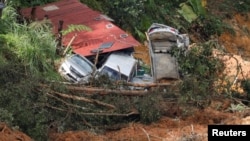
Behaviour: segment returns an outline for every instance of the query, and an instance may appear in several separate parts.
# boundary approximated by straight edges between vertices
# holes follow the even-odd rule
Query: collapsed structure
[[[53,25],[53,31],[56,35],[61,36],[62,46],[67,47],[69,44],[71,47],[73,52],[87,57],[95,55],[97,50],[101,53],[106,53],[121,50],[130,49],[141,44],[136,40],[129,34],[124,31],[114,24],[112,23],[112,19],[105,15],[97,11],[93,10],[86,5],[82,3],[77,0],[60,0],[60,1],[40,6],[21,9],[20,14],[27,19],[39,21],[43,20],[45,18],[49,19]],[[65,35],[60,35],[61,31],[66,29],[73,25],[83,25],[89,27],[90,31],[83,30],[79,31],[73,31]]]

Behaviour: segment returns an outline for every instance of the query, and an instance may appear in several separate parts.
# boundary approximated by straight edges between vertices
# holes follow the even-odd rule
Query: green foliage
[[[15,84],[16,83],[20,81],[20,80],[24,75],[24,71],[25,71],[23,66],[14,62],[8,62],[10,63],[2,64],[0,66],[0,71],[1,75],[0,78],[1,82],[0,80],[0,85],[3,85],[9,82],[11,82]]]
[[[0,117],[0,122],[4,122],[8,124],[10,126],[12,126],[12,123],[14,118],[12,113],[5,109],[0,107],[0,114],[1,112]]]
[[[206,15],[206,11],[204,6],[202,5],[202,1],[200,0],[188,0],[188,2],[192,7],[195,13],[199,16],[204,17]]]
[[[157,92],[151,92],[153,93],[144,96],[138,100],[138,104],[137,104],[136,108],[140,114],[140,120],[141,122],[146,124],[151,123],[158,120],[161,116],[159,105],[160,95],[156,93],[159,93]]]
[[[1,28],[3,24],[0,34],[0,74],[1,72],[0,81],[0,103],[1,115],[0,119],[18,128],[25,133],[38,140],[46,140],[48,111],[44,107],[47,99],[45,95],[36,91],[38,84],[47,79],[55,78],[54,66],[55,50],[55,43],[54,36],[51,32],[51,28],[47,21],[43,23],[33,23],[29,25],[26,23],[22,25],[17,23],[16,22],[17,13],[16,15],[14,8],[8,6],[4,9],[3,18],[0,20]]]
[[[202,26],[203,30],[202,30],[203,32],[202,33],[204,37],[208,37],[204,39],[208,39],[213,35],[221,35],[225,28],[224,29],[225,25],[221,20],[221,19],[218,18],[211,15],[212,16],[208,16],[204,19],[202,19],[203,21],[203,28]]]
[[[215,78],[223,68],[222,63],[220,60],[212,56],[212,50],[213,48],[211,43],[206,44],[198,45],[192,48],[188,52],[186,57],[185,52],[183,52],[180,50],[179,49],[173,50],[172,54],[175,56],[177,56],[180,68],[180,70],[183,74],[184,75],[191,75],[201,79],[206,79],[210,77]]]
[[[44,19],[40,21],[34,21],[29,24],[29,28],[34,29],[32,30],[43,31],[48,32],[53,28],[52,25],[51,21],[47,19]]]
[[[247,97],[250,101],[250,79],[246,79],[248,80],[243,80],[241,83],[242,86],[244,91],[246,92],[247,96]]]
[[[99,1],[95,0],[92,4],[92,2],[88,2],[90,7],[95,7],[93,8],[101,11],[105,14],[114,19],[115,24],[116,24],[125,30],[132,33],[137,39],[142,41],[146,39],[144,34],[142,35],[153,22],[166,23],[165,19],[166,15],[175,15],[174,8],[178,2],[173,2],[171,1],[167,2],[163,1],[147,0],[129,0],[131,1],[124,0],[120,1],[114,0]],[[82,0],[82,2],[86,3],[86,0]],[[166,21],[172,23],[171,22],[171,19],[170,21]],[[97,7],[101,7],[102,8],[97,8]]]
[[[183,52],[178,49],[177,50],[173,50],[173,55],[177,57],[180,69],[180,71],[183,77],[183,81],[180,86],[180,93],[182,96],[182,101],[186,102],[188,101],[193,103],[197,105],[198,106],[205,106],[209,103],[209,99],[216,93],[216,86],[215,88],[214,83],[217,79],[218,81],[219,76],[224,68],[224,66],[222,62],[218,59],[214,57],[213,58],[212,51],[213,47],[211,43],[203,43],[205,44],[195,46],[191,48],[192,49],[187,52]]]
[[[248,108],[243,104],[231,104],[230,108],[228,110],[232,112],[242,112],[246,110]]]
[[[72,25],[68,25],[67,29],[63,30],[62,29],[62,34],[65,35],[72,32],[77,31],[91,31],[91,28],[84,25],[74,25],[70,24]]]
[[[232,12],[246,13],[250,11],[250,1],[246,0],[242,0],[240,1],[225,1],[223,5],[224,7],[222,8],[226,8],[227,11],[231,13]]]
[[[195,20],[196,20],[198,16],[197,17],[197,13],[196,15],[192,9],[193,8],[185,3],[181,3],[183,4],[180,4],[181,9],[177,11],[190,23]]]
[[[142,21],[143,17],[145,17],[144,13],[145,11],[144,6],[146,6],[145,1],[146,0],[129,0],[131,1],[125,0],[118,1],[116,0],[110,0],[101,2],[102,8],[103,6],[103,11],[104,11],[106,12],[104,13],[113,18],[116,24],[129,32],[133,32],[135,27],[140,28],[142,27],[138,27],[138,23],[140,24]],[[136,37],[141,36],[139,35],[135,35]],[[142,31],[141,28],[140,31]],[[137,26],[135,26],[136,24]]]
[[[23,7],[29,7],[42,5],[52,2],[59,1],[57,0],[11,0],[6,2],[8,3],[8,4],[13,6],[16,7],[20,6]]]
[[[23,25],[13,24],[11,28],[11,32],[8,33],[3,36],[7,43],[7,45],[13,53],[17,54],[16,55],[21,61],[28,70],[29,68],[30,75],[34,74],[45,73],[49,72],[53,70],[53,66],[55,54],[56,44],[55,39],[53,39],[53,35],[51,32],[50,28],[49,28],[45,26],[47,28],[38,28],[35,26],[36,28],[32,29],[33,25],[31,24],[32,28],[27,25]],[[26,71],[27,75],[28,71]]]
[[[15,8],[14,8],[11,6],[7,6],[3,9],[2,18],[0,21],[4,24],[5,28],[6,26],[5,30],[10,28],[10,23],[14,24],[16,23],[16,19],[17,15]]]
[[[106,11],[103,11],[104,6],[103,8],[102,3],[104,1],[94,0],[80,0],[80,2],[82,2],[84,4],[88,5],[89,7],[98,11],[104,12]]]
[[[47,113],[43,109],[42,103],[46,103],[46,98],[43,97],[45,96],[34,91],[37,80],[36,78],[28,78],[25,80],[21,80],[17,83],[13,84],[13,82],[8,82],[5,84],[1,85],[0,90],[0,109],[1,109],[6,113],[2,115],[7,123],[11,123],[12,126],[16,126],[17,127],[24,132],[34,138],[44,140],[45,138],[46,130]]]
[[[187,0],[189,1],[180,4],[181,9],[178,10],[178,13],[182,15],[186,20],[187,21],[190,23],[191,23],[197,19],[198,17],[201,18],[206,16],[206,12],[205,8],[202,4],[202,1],[200,0]]]

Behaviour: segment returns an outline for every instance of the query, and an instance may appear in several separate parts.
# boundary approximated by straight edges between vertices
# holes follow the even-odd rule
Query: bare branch
[[[70,106],[76,108],[82,109],[86,109],[88,108],[82,107],[77,105],[71,104],[59,98],[48,93],[45,94],[48,95],[50,97],[54,98],[59,101],[63,103],[68,106]]]
[[[148,141],[150,141],[150,139],[149,135],[145,130],[144,128],[139,128],[146,134]]]
[[[91,94],[95,93],[96,95],[96,93],[102,95],[115,94],[113,93],[117,94],[129,96],[140,96],[144,95],[148,93],[147,91],[140,91],[124,90],[119,90],[105,89],[101,88],[89,87],[83,87],[71,86],[67,86],[67,89],[73,91],[80,91],[84,93]]]
[[[95,104],[107,107],[112,109],[116,109],[117,108],[113,105],[101,102],[101,101],[90,99],[83,97],[76,96],[72,95],[65,94],[53,91],[52,93],[58,95],[62,97],[76,100],[83,101],[89,103]]]

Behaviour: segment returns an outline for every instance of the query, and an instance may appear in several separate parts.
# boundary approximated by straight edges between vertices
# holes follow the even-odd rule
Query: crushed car
[[[61,76],[70,82],[80,84],[85,84],[89,82],[89,80],[92,76],[96,69],[93,63],[90,61],[85,57],[79,54],[73,54],[65,57],[60,66],[58,70]]]
[[[130,54],[122,52],[114,52],[112,53],[111,53],[103,64],[97,71],[97,76],[103,75],[107,75],[111,80],[115,80],[115,81],[119,80],[123,80],[129,83],[136,74],[137,70],[137,60],[133,58]]]
[[[180,34],[178,30],[172,27],[165,25],[157,23],[153,23],[149,28],[146,34],[147,34],[148,44],[151,63],[151,71],[154,83],[155,82],[160,82],[161,80],[168,79],[179,79],[180,77],[177,59],[169,53],[175,47],[183,49],[187,49],[189,45],[189,38],[187,34]]]
[[[112,53],[111,53],[103,64],[97,71],[96,73],[97,77],[105,75],[109,78],[114,81],[123,81],[128,82],[134,84],[149,84],[153,82],[153,81],[152,77],[148,74],[146,74],[144,70],[141,67],[138,62],[133,56],[133,54],[129,54],[124,52],[114,52]],[[147,89],[143,87],[130,86],[129,88],[134,90],[137,89]]]

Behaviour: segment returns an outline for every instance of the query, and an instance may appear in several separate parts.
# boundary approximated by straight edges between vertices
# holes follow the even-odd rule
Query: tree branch
[[[72,95],[65,94],[53,91],[52,92],[52,93],[60,96],[65,98],[77,100],[82,101],[89,103],[95,104],[107,107],[112,109],[116,109],[117,108],[113,105],[101,102],[101,101],[90,99],[83,97],[76,96]]]

